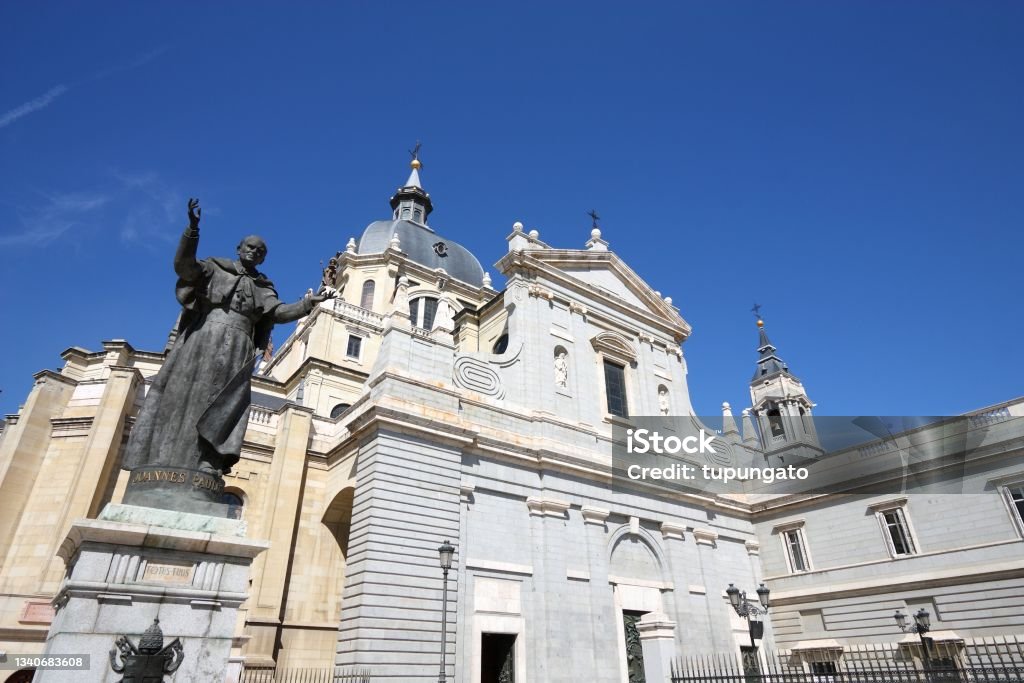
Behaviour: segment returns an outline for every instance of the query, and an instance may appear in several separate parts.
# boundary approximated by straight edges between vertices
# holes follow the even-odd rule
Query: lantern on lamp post
[[[924,636],[931,630],[930,615],[928,611],[921,607],[913,616],[914,624],[908,624],[908,617],[898,610],[894,615],[894,619],[898,627],[904,632],[913,632],[918,634],[921,643],[923,654],[923,662],[926,672],[930,670],[931,666],[931,650],[930,652],[931,639]]]
[[[760,615],[766,615],[769,608],[769,598],[770,590],[762,582],[756,590],[758,597],[758,604],[747,598],[747,594],[730,583],[726,593],[731,605],[738,615],[746,619],[748,623],[748,629],[750,636],[752,648],[756,648],[755,640],[763,639],[764,625],[762,620],[756,618]]]

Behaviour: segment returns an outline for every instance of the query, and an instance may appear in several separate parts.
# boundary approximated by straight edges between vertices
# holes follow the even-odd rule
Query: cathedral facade
[[[663,680],[671,657],[750,648],[749,624],[731,607],[726,587],[771,588],[769,620],[760,644],[840,655],[844,643],[898,640],[891,612],[929,607],[947,641],[1024,631],[1024,455],[1013,431],[1024,417],[1024,402],[1011,402],[968,416],[969,426],[986,429],[989,441],[958,493],[852,495],[673,492],[613,482],[613,441],[635,416],[693,416],[683,346],[691,328],[669,298],[660,295],[612,251],[596,225],[580,248],[556,248],[516,222],[497,267],[506,283],[499,292],[474,255],[429,225],[433,205],[414,160],[410,177],[390,200],[391,217],[372,223],[331,259],[322,283],[339,294],[306,316],[252,379],[253,402],[241,460],[227,477],[226,495],[254,538],[271,541],[253,564],[249,597],[237,621],[234,660],[248,668],[360,666],[386,681],[436,681],[443,650],[448,680],[491,681],[503,671],[515,681],[596,681]],[[56,553],[71,522],[122,500],[128,475],[120,469],[123,444],[163,355],[112,339],[99,352],[70,347],[62,371],[41,371],[21,411],[7,420],[0,447],[0,650],[41,653],[65,568]],[[777,463],[818,448],[809,393],[784,362],[759,322],[758,359],[750,388],[751,406],[736,417],[725,403],[720,436],[731,445],[722,466]],[[437,549],[447,540],[456,550],[445,586]],[[892,461],[884,440],[856,457]]]

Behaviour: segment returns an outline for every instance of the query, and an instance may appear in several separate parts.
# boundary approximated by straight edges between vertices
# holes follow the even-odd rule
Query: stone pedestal
[[[108,505],[97,519],[76,520],[58,552],[68,567],[67,577],[54,601],[57,611],[47,638],[45,655],[91,655],[90,671],[37,671],[36,682],[113,683],[122,677],[111,670],[108,654],[118,636],[124,634],[135,643],[157,617],[167,642],[179,637],[184,645],[184,661],[168,681],[199,683],[223,683],[227,674],[238,609],[248,594],[250,564],[270,543],[244,539],[245,525],[240,521],[195,514],[124,505]]]

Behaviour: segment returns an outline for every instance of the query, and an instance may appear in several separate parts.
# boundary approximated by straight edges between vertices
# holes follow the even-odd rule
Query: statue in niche
[[[197,199],[188,200],[189,225],[180,239],[173,264],[178,277],[175,294],[182,307],[176,340],[154,380],[127,443],[122,468],[148,470],[130,478],[124,503],[198,512],[188,501],[217,503],[223,487],[222,476],[238,461],[250,411],[250,380],[256,361],[269,346],[273,324],[294,321],[310,313],[317,304],[335,296],[332,290],[307,295],[295,303],[282,303],[271,281],[257,269],[268,253],[264,240],[254,235],[243,238],[237,248],[237,259],[216,258],[196,259],[201,211]]]
[[[555,382],[556,386],[564,388],[567,386],[568,369],[567,358],[567,353],[564,351],[560,351],[555,358],[554,362]]]
[[[660,386],[658,393],[660,415],[666,416],[670,414],[670,402],[669,393],[666,387]]]

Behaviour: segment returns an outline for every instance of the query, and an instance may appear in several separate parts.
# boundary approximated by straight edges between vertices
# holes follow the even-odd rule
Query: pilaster
[[[77,383],[57,373],[44,371],[36,375],[36,380],[17,422],[8,426],[0,442],[0,560],[2,568],[7,566],[5,559],[38,474],[48,447],[52,428],[51,419],[59,416],[70,398]]]

